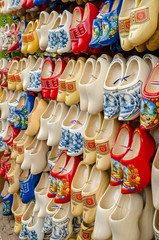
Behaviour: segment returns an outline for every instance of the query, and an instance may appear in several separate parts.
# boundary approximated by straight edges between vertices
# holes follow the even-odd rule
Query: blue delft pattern
[[[142,81],[139,80],[136,84],[127,88],[119,90],[119,94],[120,112],[119,117],[125,120],[128,118],[132,117],[132,116],[137,114],[140,110],[141,99],[142,95]]]
[[[5,143],[4,144],[3,139],[0,135],[0,149],[4,147]]]
[[[73,222],[73,231],[77,233],[79,232],[81,224],[83,220],[83,217],[81,216],[77,217],[74,217]]]
[[[69,225],[70,219],[65,219],[67,220],[57,223],[57,222],[54,224],[53,225],[52,232],[50,240],[65,240],[68,235],[69,235],[69,231],[68,227]]]
[[[108,119],[116,117],[119,112],[119,99],[118,90],[110,90],[104,89],[104,96],[103,100],[104,112],[104,118]]]
[[[79,155],[82,154],[83,150],[83,137],[80,132],[75,132],[77,133],[71,133],[70,136],[71,134],[71,139],[68,149],[68,153],[71,155],[73,152],[75,155]]]
[[[48,31],[48,48],[52,49],[56,47],[57,47],[58,41],[57,36],[57,32],[55,31]]]
[[[68,37],[67,32],[63,29],[61,29],[61,30],[57,32],[58,42],[58,50],[61,49],[62,49],[66,47],[69,40]]]
[[[28,90],[37,89],[38,90],[41,86],[41,71],[39,68],[39,70],[32,72],[30,72],[29,77],[30,80],[29,81]]]
[[[9,104],[8,103],[9,109],[9,114],[7,118],[9,121],[13,123],[16,122],[15,110],[18,104],[18,100],[17,103]]]
[[[28,238],[28,235],[27,224],[22,223],[22,227],[20,233],[19,238],[26,239]]]
[[[43,227],[42,232],[47,233],[48,236],[49,234],[51,238],[52,229],[53,225],[53,223],[52,219],[53,215],[47,215],[45,218],[44,224]]]
[[[69,129],[61,128],[61,136],[59,144],[59,147],[64,150],[65,149],[67,149],[69,145],[70,132]]]
[[[35,230],[31,230],[33,231],[28,231],[28,240],[38,240],[38,238],[37,234]]]

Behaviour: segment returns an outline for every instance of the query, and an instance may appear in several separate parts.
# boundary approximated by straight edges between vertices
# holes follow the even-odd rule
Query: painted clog
[[[8,188],[9,183],[6,181],[5,180],[4,185],[1,193],[1,197],[3,201],[3,216],[8,216],[12,214],[12,210],[11,212],[13,201],[13,196],[14,195],[10,194],[9,195]]]
[[[158,148],[153,162],[152,167],[152,173],[151,180],[152,192],[153,204],[155,208],[155,209],[159,209],[158,199],[159,191],[158,193],[158,188],[157,188],[159,180],[158,176],[159,168],[159,160],[158,158],[159,148]]]
[[[32,215],[34,216],[30,219],[30,221],[27,226],[28,236],[28,238],[29,240],[34,239],[43,240],[44,234],[41,230],[43,226],[44,222],[44,218],[42,218],[38,217],[38,212],[36,212]]]
[[[159,60],[159,58],[151,54],[145,54],[143,57],[143,59],[148,65],[150,69],[151,72],[152,70],[156,64]]]

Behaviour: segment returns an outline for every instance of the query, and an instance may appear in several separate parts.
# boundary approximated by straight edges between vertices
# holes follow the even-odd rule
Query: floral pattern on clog
[[[20,233],[19,238],[26,239],[28,238],[28,235],[27,224],[22,223],[22,227]]]
[[[4,199],[3,204],[3,215],[6,216],[13,214],[12,213],[11,211],[12,203],[10,200],[6,200],[6,202]],[[12,196],[12,200],[13,202],[13,198]]]
[[[63,29],[61,29],[61,30],[57,32],[58,42],[57,46],[58,44],[58,50],[59,50],[66,47],[69,40],[67,34],[67,32]]]
[[[127,189],[131,191],[136,189],[140,183],[140,176],[138,172],[138,168],[137,170],[133,164],[129,164],[126,168],[126,166],[122,165],[123,173],[123,181],[122,188],[123,188]]]
[[[72,139],[72,143],[71,140],[69,145],[68,152],[70,155],[73,153],[77,155],[79,154],[80,155],[82,153],[83,149],[83,137],[80,132],[75,132],[77,133],[71,133]]]
[[[81,224],[83,220],[83,217],[81,216],[77,217],[74,217],[73,220],[73,231],[77,233],[79,232]]]
[[[58,42],[57,38],[57,34],[54,30],[54,32],[50,31],[48,31],[48,48],[52,49],[56,47],[57,47]]]
[[[62,179],[57,179],[57,192],[56,197],[62,199],[64,199],[70,192],[69,180],[68,182],[67,179],[63,178],[65,179],[60,180]]]
[[[69,129],[66,129],[62,127],[61,130],[61,136],[59,144],[59,148],[60,147],[64,149],[67,149],[69,145],[70,132]]]
[[[111,179],[110,183],[114,184],[112,185],[117,185],[122,184],[123,180],[123,171],[121,163],[117,161],[112,158],[111,159]]]
[[[119,99],[118,90],[110,90],[104,89],[104,96],[103,100],[104,112],[104,117],[110,119],[110,118],[114,118],[118,115],[119,111]]]
[[[11,122],[13,123],[17,121],[16,120],[15,110],[18,104],[18,100],[17,102],[14,102],[14,104],[8,104],[9,108],[9,114],[7,119]]]
[[[38,71],[30,72],[29,79],[30,79],[29,82],[28,89],[30,90],[35,89],[39,89],[41,86],[41,70],[36,70]]]
[[[31,230],[33,231],[28,231],[28,240],[38,240],[38,236],[35,230]]]
[[[119,117],[120,117],[124,120],[133,116],[140,112],[140,106],[142,94],[142,81],[139,80],[136,84],[127,88],[126,88],[119,90],[119,94],[120,112]]]
[[[65,221],[58,222],[57,221],[55,225],[53,222],[53,225],[52,232],[50,240],[65,240],[70,233],[69,232],[69,228],[68,228],[70,220],[68,217]]]
[[[47,215],[45,218],[45,219],[42,231],[45,233],[46,233],[51,236],[52,231],[53,223],[52,219],[53,215]]]

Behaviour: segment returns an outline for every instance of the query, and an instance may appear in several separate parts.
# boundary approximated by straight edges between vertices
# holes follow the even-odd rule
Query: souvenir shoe
[[[3,39],[2,51],[6,51],[8,48],[8,42],[9,44],[7,36],[9,33],[10,28],[9,24],[6,24],[4,28],[4,32]]]
[[[53,114],[55,110],[56,105],[56,101],[51,100],[50,102],[49,100],[49,103],[44,113],[41,115],[40,120],[40,129],[38,133],[37,138],[39,140],[47,140],[48,138],[48,133],[47,122],[49,122],[49,121],[52,117]]]
[[[1,163],[0,174],[1,176],[5,176],[6,173],[5,166],[6,163],[9,162],[10,158],[10,156],[5,156],[7,157],[3,156],[1,158]]]
[[[110,153],[111,155],[111,176],[110,185],[113,186],[119,185],[122,184],[123,180],[123,171],[121,163],[122,156],[123,158],[130,148],[132,137],[133,132],[133,128],[130,125],[126,124],[122,124],[120,127],[118,132],[114,143],[112,148],[111,149]]]
[[[97,207],[97,211],[96,215],[94,228],[93,235],[94,239],[99,240],[109,239],[110,238],[112,234],[109,222],[109,217],[115,209],[119,202],[120,197],[121,193],[121,187],[119,186],[113,186],[113,188],[110,184],[99,201]],[[105,228],[102,228],[102,226],[104,223]]]
[[[87,124],[89,115],[88,112],[83,112],[81,111],[75,123],[69,130],[70,134],[69,133],[69,138],[68,155],[71,156],[78,156],[82,154],[83,154],[83,138],[84,134]]]
[[[69,158],[66,151],[63,151],[58,158],[55,165],[54,166],[51,170],[50,175],[50,180],[51,178],[50,184],[49,191],[47,195],[50,198],[55,197],[57,193],[58,182],[58,178],[57,180],[59,174],[64,171],[65,168],[69,160]]]
[[[34,201],[31,201],[28,207],[24,213],[24,215],[22,217],[21,221],[22,225],[21,230],[19,235],[19,239],[22,239],[23,240],[28,238],[28,233],[27,226],[32,218],[32,216],[34,205]]]
[[[30,154],[31,166],[31,173],[34,175],[41,173],[45,168],[47,164],[47,161],[46,154],[49,148],[48,147],[46,144],[46,141],[40,141],[42,140],[38,141],[36,146],[34,150],[30,152],[32,153]],[[40,165],[38,164],[39,160],[40,158]]]
[[[9,108],[8,103],[12,97],[13,96],[13,92],[9,91],[6,89],[4,89],[3,92],[2,98],[0,104],[0,118],[3,119],[7,119],[9,112]]]
[[[33,31],[33,27],[34,25],[33,21],[30,21],[27,26],[24,32],[23,33],[21,38],[22,38],[21,52],[24,54],[27,54],[28,52],[28,33]]]
[[[87,88],[86,88],[88,83],[91,79],[94,72],[96,61],[96,60],[92,58],[88,58],[88,59],[85,64],[84,67],[82,75],[79,82],[79,86],[80,102],[80,107],[81,111],[88,111],[88,103]]]
[[[34,54],[39,48],[39,42],[37,32],[36,30],[39,22],[37,19],[34,24],[34,21],[33,24],[31,31],[29,30],[27,34],[28,45],[27,48],[27,53],[32,54]]]
[[[64,10],[63,14],[62,12],[61,20],[60,24],[57,29],[56,34],[58,40],[57,45],[57,53],[62,54],[60,53],[70,52],[71,50],[71,41],[69,32],[69,28],[71,23],[72,18],[72,14],[69,11],[65,10]]]
[[[123,81],[127,81],[128,80],[124,78],[126,67],[125,59],[122,57],[121,57],[113,60],[110,65],[107,72],[104,83],[104,94],[103,98],[104,114],[104,118],[107,119],[113,119],[117,117],[119,113],[120,105],[119,107],[119,102],[118,87]]]
[[[58,174],[57,179],[58,184],[57,189],[57,193],[55,199],[55,203],[65,203],[71,200],[70,199],[71,184],[77,168],[80,161],[80,158],[76,157],[70,157],[67,164],[63,170]]]
[[[139,222],[140,235],[140,239],[143,240],[153,239],[153,227],[152,223],[153,221],[154,209],[152,201],[151,187],[147,187],[143,190],[142,195],[144,203],[143,209]]]
[[[151,173],[149,164],[151,159],[154,155],[155,151],[155,142],[154,140],[149,133],[145,131],[138,128],[136,128],[133,134],[132,138],[132,142],[130,147],[125,155],[121,160],[122,167],[123,173],[123,183],[121,191],[124,194],[128,193],[132,193],[140,191],[146,187],[149,184],[150,180],[150,175]],[[148,149],[148,146],[151,146],[150,150],[144,155],[145,151],[149,150]],[[143,164],[144,166],[144,172],[140,169],[142,168],[143,170]],[[136,143],[138,143],[137,145],[136,147]]]
[[[31,112],[28,116],[28,126],[25,134],[29,136],[33,136],[37,134],[39,130],[40,126],[40,118],[45,111],[47,107],[47,103],[44,100],[37,97],[36,96],[34,106]]]
[[[8,180],[10,184],[8,191],[11,195],[12,194],[18,191],[20,187],[19,181],[19,177],[21,173],[21,169],[19,164],[16,164],[15,167],[12,168],[12,165],[7,175],[8,179]]]
[[[152,36],[146,43],[146,48],[150,51],[154,51],[158,49],[159,47],[159,21],[158,19],[158,24],[157,28],[155,32]]]
[[[85,187],[88,182],[91,170],[91,168],[88,164],[87,166],[83,161],[81,162],[80,162],[78,166],[72,182],[71,187],[71,211],[73,215],[77,217],[82,215],[83,211],[82,193],[82,191]],[[79,177],[80,175],[80,179]]]
[[[15,222],[14,229],[14,233],[19,234],[21,230],[22,222],[21,223],[22,217],[24,214],[28,206],[28,204],[25,204],[21,202],[18,208],[14,213]]]
[[[143,202],[142,198],[139,194],[135,194],[121,195],[118,203],[115,209],[111,215],[109,217],[109,221],[112,232],[112,239],[119,239],[117,238],[124,239],[128,239],[132,240],[136,239],[140,239],[140,232],[138,224],[139,222],[140,217],[142,213],[143,207]],[[123,226],[125,230],[123,232]]]
[[[44,223],[42,230],[43,233],[44,231],[44,238],[48,238],[50,239],[52,231],[53,225],[53,217],[60,208],[62,208],[62,205],[57,205],[54,201],[54,199],[51,199],[47,205],[46,208],[46,215]]]
[[[22,4],[22,8],[27,8],[27,0],[23,0]]]
[[[25,133],[26,137],[21,141],[17,143],[17,154],[16,163],[21,164],[22,164],[22,163],[24,159],[24,151],[31,143],[33,139],[33,137],[27,136],[26,133],[25,131]]]
[[[82,20],[76,27],[76,29],[78,33],[78,48],[80,52],[86,52],[89,48],[89,44],[91,40],[92,36],[92,29],[93,19],[95,19],[98,13],[98,10],[96,6],[90,3],[86,3],[83,15],[83,19]]]
[[[143,89],[150,73],[150,71],[148,67],[147,69],[147,65],[143,59],[137,56],[133,56],[131,57],[130,57],[127,63],[127,68],[125,74],[126,75],[122,78],[126,80],[127,81],[122,81],[122,82],[119,87],[118,85],[119,103],[120,107],[119,120],[132,120],[139,116],[140,112],[140,105]]]
[[[39,217],[41,218],[46,216],[46,207],[48,204],[50,200],[47,196],[48,188],[43,188],[45,189],[41,190],[39,194],[36,194],[36,201],[38,201],[39,208],[38,217]]]
[[[24,170],[20,176],[19,180],[20,184],[20,192],[23,204],[24,203],[29,203],[34,197],[34,190],[40,179],[40,174],[34,175],[31,174],[30,170]]]
[[[31,162],[30,155],[33,150],[34,149],[35,149],[38,142],[36,135],[30,145],[25,148],[24,151],[24,159],[22,163],[21,168],[22,170],[26,170],[31,168]]]
[[[107,2],[106,0],[100,9],[98,14],[96,18],[96,19],[93,20],[92,33],[92,38],[89,44],[90,47],[97,48],[101,47],[100,43],[99,45],[99,40],[101,39],[102,35],[102,20],[105,15],[106,14],[111,11],[112,5],[113,3],[112,2],[108,0]]]
[[[21,91],[23,89],[22,78],[22,74],[23,70],[25,70],[27,66],[27,60],[29,59],[25,58],[22,58],[19,62],[19,72],[14,75],[15,76],[16,84],[16,90]]]
[[[84,142],[83,155],[83,159],[86,164],[91,164],[95,163],[96,159],[96,152],[95,139],[98,137],[102,124],[103,117],[101,113],[99,113],[95,115],[90,115],[88,119],[87,125],[84,134]]]
[[[12,90],[12,91],[16,89],[16,83],[15,74],[18,74],[19,72],[19,68],[20,66],[18,61],[17,60],[13,60],[9,69],[8,74],[8,90]]]
[[[8,71],[11,65],[12,61],[12,60],[7,61],[7,60],[2,58],[1,61],[0,77],[0,83],[1,87],[6,88],[8,85],[8,81],[7,83],[8,77]]]
[[[24,93],[20,98],[18,105],[15,111],[16,115],[16,119],[15,128],[21,128],[21,130],[26,130],[28,125],[28,116],[32,110],[33,109],[35,97],[32,95],[28,93]]]
[[[12,163],[12,159],[10,158],[9,160],[5,162],[4,167],[5,165],[5,178],[4,179],[8,181],[8,179],[7,175],[11,167]]]
[[[72,105],[69,110],[67,114],[62,123],[61,128],[61,136],[59,144],[59,149],[62,150],[67,150],[69,145],[70,137],[70,128],[74,125],[78,118],[79,113],[79,109],[77,105]]]
[[[39,21],[36,31],[37,31],[37,33],[39,41],[39,47],[40,45],[42,31],[41,30],[42,25],[46,25],[49,15],[49,13],[45,11],[41,11],[43,12],[40,12]]]
[[[44,51],[45,50],[46,50],[48,43],[48,33],[49,29],[51,29],[54,24],[56,17],[57,19],[58,13],[56,11],[52,11],[48,17],[45,25],[43,24],[41,25],[40,30],[41,35],[40,38],[39,43],[40,49]]]
[[[12,37],[11,39],[12,33],[13,35],[16,30],[17,26],[15,23],[12,23],[10,27],[9,31],[7,35],[7,46],[6,44],[7,48],[6,50],[8,50],[8,47],[11,46],[12,42]]]
[[[36,60],[36,58],[30,55],[29,56],[26,64],[26,68],[25,69],[21,71],[21,79],[23,87],[23,90],[26,91],[28,87],[29,83],[29,76],[31,69],[32,71],[33,66],[35,66]]]
[[[106,74],[108,70],[110,63],[104,59],[99,57],[96,62],[96,64],[92,77],[88,83],[86,84],[86,88],[88,103],[88,112],[91,114],[97,114],[103,110],[103,86]]]
[[[29,91],[37,92],[41,91],[41,70],[44,60],[43,58],[39,57],[34,66],[31,70],[29,74],[29,83],[27,89]]]
[[[27,226],[28,235],[28,239],[31,239],[29,240],[34,239],[43,240],[44,234],[41,230],[43,226],[44,222],[44,218],[42,218],[38,217],[38,212],[35,212],[32,218],[31,220],[30,218],[30,221]]]
[[[150,75],[148,79],[144,88],[143,95],[141,100],[140,119],[140,123],[141,129],[151,130],[157,127],[159,123],[159,116],[158,118],[159,111],[158,106],[159,108],[158,98],[159,94],[158,87],[158,80],[157,82],[158,76],[159,66],[159,62],[157,62]]]
[[[119,15],[119,33],[121,46],[124,51],[129,51],[133,49],[134,47],[129,41],[128,36],[129,38],[130,24],[130,17],[131,11],[135,8],[137,8],[140,2],[140,0],[127,1],[123,0],[123,5],[122,3],[121,11]]]
[[[158,225],[159,217],[159,210],[157,209],[155,209],[155,211],[153,219],[153,228],[155,239],[158,240],[159,238],[159,229]]]
[[[99,44],[104,45],[109,45],[114,43],[118,40],[119,36],[118,24],[118,20],[120,12],[122,6],[123,0],[117,1],[118,0],[114,1],[110,11],[104,14],[104,16],[102,20],[102,25],[103,31],[101,39],[99,40]]]
[[[80,79],[82,75],[85,64],[85,58],[79,57],[81,58],[78,58],[76,65],[73,72],[72,76],[65,80],[66,90],[66,94],[65,101],[66,105],[70,106],[74,104],[76,104],[80,102],[79,84]]]
[[[13,214],[14,214],[20,205],[21,203],[21,199],[19,193],[14,193],[13,196],[13,202],[11,210]]]
[[[15,110],[18,104],[18,103],[20,96],[21,93],[18,91],[14,91],[13,95],[9,102],[8,103],[9,109],[9,113],[7,119],[9,121],[12,123],[14,123],[16,119],[15,118]]]
[[[158,176],[159,168],[159,160],[158,158],[159,148],[158,148],[153,162],[152,167],[152,173],[151,180],[152,192],[153,204],[155,208],[155,209],[159,209],[158,199],[159,191],[158,193],[158,188],[157,188],[159,180]]]
[[[58,90],[59,86],[59,82],[58,81],[65,68],[66,64],[66,63],[62,58],[58,58],[55,64],[54,72],[53,73],[50,80],[48,81],[50,81],[49,86],[50,84],[50,97],[52,100],[56,100],[57,98]]]
[[[12,209],[13,199],[13,195],[11,194],[9,194],[8,189],[8,185],[9,185],[7,181],[6,182],[5,180],[3,189],[1,193],[1,197],[3,201],[3,216],[8,216],[12,214],[11,207]]]
[[[11,35],[11,42],[8,47],[8,51],[10,52],[15,51],[19,48],[19,43],[18,36],[17,36],[19,31],[20,23],[20,21],[17,25],[16,29]]]
[[[8,145],[13,146],[13,141],[17,136],[19,134],[19,130],[14,128],[12,125],[9,125],[8,128],[6,135],[3,139],[4,142]]]
[[[48,162],[50,171],[51,173],[51,170],[55,165],[58,158],[61,153],[62,152],[58,149],[58,145],[55,146],[54,145],[48,153]]]
[[[42,67],[41,78],[41,82],[42,92],[44,99],[49,99],[50,97],[50,82],[52,79],[51,77],[54,70],[54,64],[52,60],[48,58],[48,59],[45,60]]]
[[[71,40],[72,50],[74,54],[79,54],[80,52],[78,48],[78,32],[76,26],[77,28],[78,23],[82,21],[83,17],[83,8],[82,8],[78,6],[78,7],[75,8],[73,12],[71,24],[69,28],[70,38]]]
[[[159,60],[159,58],[151,54],[145,54],[143,57],[143,59],[148,65],[150,69],[151,72],[152,70],[156,64]]]
[[[111,158],[110,151],[113,145],[119,129],[120,125],[119,121],[115,120],[105,120],[104,118],[101,129],[99,134],[95,140],[96,152],[96,165],[97,169],[104,171],[109,169],[111,165]]]
[[[40,211],[39,210],[40,208],[38,196],[40,195],[41,191],[48,189],[49,185],[49,174],[47,172],[43,172],[41,175],[40,179],[34,191],[36,201],[35,202],[34,212]],[[43,212],[45,213],[46,208],[42,208],[41,211],[45,211]]]
[[[149,1],[142,0],[138,6],[138,7],[132,10],[130,14],[130,20],[131,18],[130,25],[130,30],[128,39],[132,46],[133,44],[134,46],[142,44],[152,37],[152,36],[155,32],[157,28],[158,22],[158,11],[159,3],[157,0]],[[145,31],[147,31],[146,33],[145,35]],[[140,35],[141,37],[138,36]],[[148,32],[147,30],[148,28]]]
[[[24,20],[23,19],[20,23],[19,30],[17,35],[19,42],[19,47],[21,51],[22,45],[22,35],[25,31],[27,26],[27,22]]]
[[[13,140],[13,149],[11,154],[11,158],[14,160],[15,160],[18,154],[17,145],[21,140],[22,142],[25,137],[25,131],[23,130],[21,130],[17,137]]]
[[[63,239],[69,239],[70,234],[71,235],[73,228],[72,222],[73,218],[73,216],[71,212],[71,205],[69,201],[68,203],[66,203],[62,204],[62,206],[54,215],[52,219],[53,219],[53,225],[52,232],[50,240],[54,240],[55,238],[60,239],[61,236],[63,236]]]
[[[94,238],[92,238],[92,235],[94,227],[91,225],[91,226],[86,224],[84,221],[83,221],[81,225],[80,230],[77,236],[77,240],[84,240],[85,239],[85,235],[86,236],[88,240],[94,240]]]
[[[61,20],[62,16],[60,13],[55,20],[53,24],[49,30],[48,31],[48,45],[46,49],[47,52],[51,52],[55,53],[57,52],[58,42],[57,32],[58,28],[61,24]]]
[[[59,143],[61,135],[61,124],[66,115],[67,111],[68,111],[68,107],[64,104],[62,103],[58,103],[56,106],[54,113],[52,117],[47,124],[48,130],[48,136],[47,145],[50,146],[55,146]]]
[[[94,165],[90,174],[89,180],[88,182],[82,191],[83,209],[83,221],[88,224],[94,223],[96,214],[97,206],[98,202],[101,197],[106,189],[109,183],[109,178],[108,173],[101,171],[97,170],[96,166]]]
[[[76,65],[76,61],[74,59],[70,59],[67,64],[64,70],[59,79],[59,88],[57,96],[57,101],[60,102],[65,102],[66,94],[66,80],[70,79],[74,71]]]

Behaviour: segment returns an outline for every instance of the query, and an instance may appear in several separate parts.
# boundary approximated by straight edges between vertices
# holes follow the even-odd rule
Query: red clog
[[[54,69],[54,64],[52,60],[48,58],[48,59],[45,60],[42,67],[41,78],[42,94],[45,99],[49,99],[50,97],[50,80],[52,80],[52,77],[51,79]]]
[[[60,155],[56,163],[52,169],[50,173],[51,175],[51,180],[48,194],[46,195],[50,198],[51,198],[55,197],[57,192],[57,188],[58,180],[57,181],[58,174],[62,172],[65,168],[69,160],[69,156],[68,156],[66,151],[63,151]]]
[[[12,146],[13,146],[13,140],[16,138],[20,131],[19,129],[15,129],[12,125],[9,125],[6,136],[4,137],[3,141],[7,143],[7,145]]]
[[[4,88],[8,86],[7,80],[8,78],[8,71],[12,62],[12,60],[9,60],[9,61],[6,66],[5,68],[1,69],[0,68],[1,82],[1,86]]]
[[[139,128],[136,128],[133,134],[131,146],[124,157],[121,160],[122,167],[124,175],[123,182],[123,183],[121,191],[122,194],[126,194],[138,192],[142,190],[149,184],[151,177],[150,161],[154,155],[155,153],[155,142],[151,135],[146,131]]]
[[[22,6],[23,8],[27,8],[27,0],[23,0]]]
[[[143,95],[141,100],[140,117],[140,125],[141,129],[150,130],[155,128],[158,127],[159,123],[159,62],[157,62],[152,71],[145,86],[143,91]]]
[[[72,46],[72,50],[74,54],[79,54],[80,52],[78,48],[78,32],[76,28],[80,21],[81,22],[83,18],[83,12],[84,12],[83,8],[79,7],[76,7],[73,12],[71,24],[69,28],[70,37]]]
[[[1,176],[5,176],[6,171],[5,170],[5,164],[9,161],[10,157],[11,156],[5,156],[3,155],[1,159],[1,165],[0,174]]]
[[[121,160],[129,150],[131,143],[132,136],[133,132],[133,128],[129,125],[128,124],[124,124],[120,126],[118,133],[116,137],[115,142],[111,150],[111,176],[110,185],[113,186],[119,185],[122,184],[123,180],[123,172],[121,164]]]
[[[11,158],[9,158],[9,160],[5,162],[5,180],[9,181],[8,180],[7,173],[8,173],[11,167],[11,160],[10,162]]]
[[[34,7],[33,0],[27,0],[26,7],[29,8],[33,8]]]
[[[52,100],[56,100],[57,98],[58,91],[59,87],[59,83],[58,80],[61,75],[63,72],[66,66],[66,62],[63,59],[59,58],[58,58],[57,62],[56,60],[54,71],[52,76],[51,77],[50,82],[49,86],[50,84],[50,97]]]
[[[77,168],[80,161],[80,158],[75,156],[71,156],[73,157],[70,157],[68,162],[66,166],[65,167],[64,171],[63,171],[57,176],[58,180],[58,184],[57,193],[54,201],[57,203],[61,204],[70,201],[71,193],[70,195],[71,188],[71,184]]]
[[[80,52],[86,52],[89,48],[89,44],[91,40],[92,36],[92,29],[93,21],[96,17],[98,13],[98,10],[96,6],[90,3],[87,3],[85,6],[83,18],[83,20],[78,24],[76,28],[77,30],[79,39],[78,40],[78,48]]]
[[[19,49],[19,44],[18,35],[17,37],[19,30],[20,26],[20,22],[19,22],[16,29],[11,35],[11,43],[8,48],[8,51],[15,51],[18,47]]]

